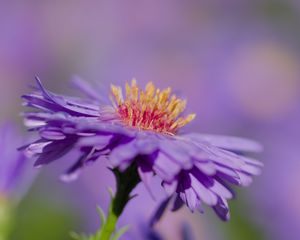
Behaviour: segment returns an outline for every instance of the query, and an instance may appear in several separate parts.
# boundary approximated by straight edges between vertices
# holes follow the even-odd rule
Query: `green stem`
[[[140,181],[137,171],[136,166],[130,166],[125,172],[121,172],[115,168],[113,171],[116,177],[117,183],[117,190],[115,196],[112,198],[106,222],[102,226],[99,240],[110,240],[112,236],[116,229],[116,225],[118,220],[127,204],[132,198],[130,195],[132,191]]]

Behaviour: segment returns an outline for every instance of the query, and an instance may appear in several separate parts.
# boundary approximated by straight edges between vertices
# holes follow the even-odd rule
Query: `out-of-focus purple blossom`
[[[143,239],[148,240],[163,240],[162,236],[157,232],[150,227],[146,224],[143,225],[138,228],[141,230],[141,237],[143,237]]]
[[[28,164],[27,160],[23,152],[18,151],[17,148],[20,144],[24,144],[24,140],[21,136],[17,129],[12,123],[7,123],[0,127],[0,196],[4,196],[6,198],[10,197],[14,198],[18,198],[25,192],[29,185],[29,182],[31,178],[30,164]]]
[[[134,83],[129,91],[130,101],[123,104],[122,90],[117,87],[112,88],[112,94],[115,99],[113,107],[102,105],[94,89],[81,83],[79,89],[87,95],[86,99],[58,95],[47,91],[37,78],[37,87],[34,92],[23,96],[25,106],[33,108],[39,111],[24,113],[25,124],[29,127],[29,131],[38,131],[40,139],[24,147],[26,153],[37,157],[36,166],[44,165],[52,162],[71,152],[77,152],[79,157],[75,163],[65,173],[62,178],[66,180],[71,180],[77,177],[82,168],[99,159],[108,159],[110,167],[117,168],[122,171],[133,165],[137,167],[140,178],[151,193],[151,186],[149,182],[154,175],[159,177],[170,200],[174,201],[174,209],[178,209],[185,203],[191,211],[201,210],[203,202],[212,207],[222,220],[229,220],[229,210],[227,201],[233,197],[233,193],[227,183],[242,186],[248,186],[252,181],[252,176],[260,174],[262,163],[239,154],[241,152],[257,152],[262,150],[260,144],[250,140],[233,137],[207,135],[194,133],[184,134],[177,131],[194,117],[190,115],[186,118],[180,117],[173,119],[165,116],[173,116],[173,107],[181,113],[186,105],[180,101],[171,106],[170,90],[166,89],[159,94],[153,95],[156,91],[150,84],[144,95],[151,94],[149,99],[143,100],[147,103],[157,96],[159,105],[169,101],[172,111],[159,114],[155,111],[147,112],[149,105],[145,105],[144,113],[138,106],[143,94]]]
[[[140,228],[142,232],[141,237],[146,240],[163,240],[167,238],[165,238],[152,228],[146,225],[144,227],[144,225],[140,227]],[[194,240],[193,234],[192,231],[190,227],[187,223],[183,223],[181,226],[181,229],[179,239],[184,240]]]

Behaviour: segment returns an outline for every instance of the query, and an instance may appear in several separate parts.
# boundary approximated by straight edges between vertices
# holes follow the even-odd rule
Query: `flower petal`
[[[161,152],[159,152],[157,157],[155,160],[153,168],[154,170],[164,181],[169,182],[173,180],[176,175],[180,172],[181,168],[178,163],[174,162],[170,157],[165,154]]]
[[[119,167],[122,171],[126,169],[131,163],[134,159],[139,153],[138,150],[135,145],[135,140],[133,140],[128,143],[125,143],[115,147],[112,151],[109,156],[110,163],[111,163],[113,167]]]
[[[193,164],[193,162],[191,159],[191,152],[189,152],[191,147],[187,147],[187,145],[183,146],[184,142],[180,141],[173,140],[167,139],[163,139],[165,140],[160,140],[159,145],[160,145],[160,149],[164,154],[168,155],[171,159],[177,163],[185,169],[187,169],[192,168]]]
[[[194,211],[197,207],[199,201],[197,197],[197,195],[193,188],[187,188],[184,192],[187,205],[192,212],[194,212]]]
[[[226,199],[229,199],[233,198],[233,195],[231,191],[230,191],[224,186],[219,182],[216,180],[214,180],[214,185],[209,189],[212,191],[219,196],[220,196]]]
[[[228,221],[230,219],[230,215],[228,203],[227,202],[224,198],[220,197],[218,198],[218,202],[213,208],[217,215],[224,221]]]
[[[150,222],[150,226],[152,227],[160,220],[168,206],[169,203],[171,199],[171,197],[166,198],[164,201],[162,201],[158,208],[155,212],[154,216],[151,218]]]
[[[210,206],[215,206],[213,205],[217,204],[217,196],[202,184],[194,175],[190,174],[189,175],[189,176],[191,180],[191,185],[192,187],[195,191],[200,199],[201,200],[205,203]]]
[[[229,136],[211,135],[207,134],[198,134],[192,133],[194,134],[190,134],[184,135],[196,141],[207,142],[215,146],[229,150],[247,152],[261,152],[263,149],[262,145],[255,141],[243,138]]]
[[[77,138],[67,138],[67,139],[56,141],[46,145],[43,149],[41,154],[36,161],[34,165],[37,167],[43,165],[48,164],[60,158],[66,154],[70,151],[71,151],[77,140]]]

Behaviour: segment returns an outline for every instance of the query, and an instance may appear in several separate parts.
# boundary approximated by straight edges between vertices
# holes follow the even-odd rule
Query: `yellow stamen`
[[[179,99],[175,95],[171,95],[171,88],[167,88],[163,90],[157,89],[151,81],[146,85],[145,90],[140,90],[138,87],[135,79],[133,79],[130,86],[127,82],[125,86],[126,96],[125,100],[123,97],[121,88],[113,85],[111,87],[111,99],[115,108],[121,119],[125,124],[145,130],[150,130],[163,133],[171,134],[175,134],[178,130],[180,128],[191,122],[196,116],[195,114],[191,114],[186,117],[180,117],[186,107],[186,100]]]

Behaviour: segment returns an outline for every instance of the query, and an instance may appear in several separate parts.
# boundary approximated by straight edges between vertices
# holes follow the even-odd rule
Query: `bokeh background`
[[[185,209],[175,214],[167,214],[155,228],[166,239],[181,239],[182,233],[191,232],[195,239],[229,240],[264,240],[300,239],[300,60],[300,1],[296,0],[206,0],[124,1],[104,0],[97,1],[0,1],[0,122],[11,119],[23,126],[18,112],[22,111],[20,95],[29,91],[27,86],[34,83],[34,76],[38,75],[49,89],[61,93],[76,94],[67,82],[75,75],[100,86],[104,90],[98,92],[105,95],[110,83],[121,84],[135,76],[141,86],[150,80],[160,87],[172,86],[179,95],[188,98],[188,111],[197,112],[197,119],[186,127],[187,131],[234,135],[256,139],[265,145],[264,153],[258,156],[265,165],[262,176],[257,177],[250,188],[238,190],[238,198],[231,203],[232,219],[229,223],[222,223],[208,208],[205,214],[192,214]],[[70,184],[60,183],[58,176],[64,169],[64,162],[59,162],[38,171],[39,175],[17,209],[17,216],[11,239],[22,240],[63,240],[69,239],[69,231],[94,232],[99,224],[95,208],[99,204],[106,210],[109,198],[106,186],[114,186],[113,177],[102,163],[98,163],[85,170],[79,180]],[[146,239],[140,235],[157,204],[140,185],[137,191],[141,193],[139,197],[133,200],[121,220],[120,225],[130,223],[132,227],[125,239]]]

